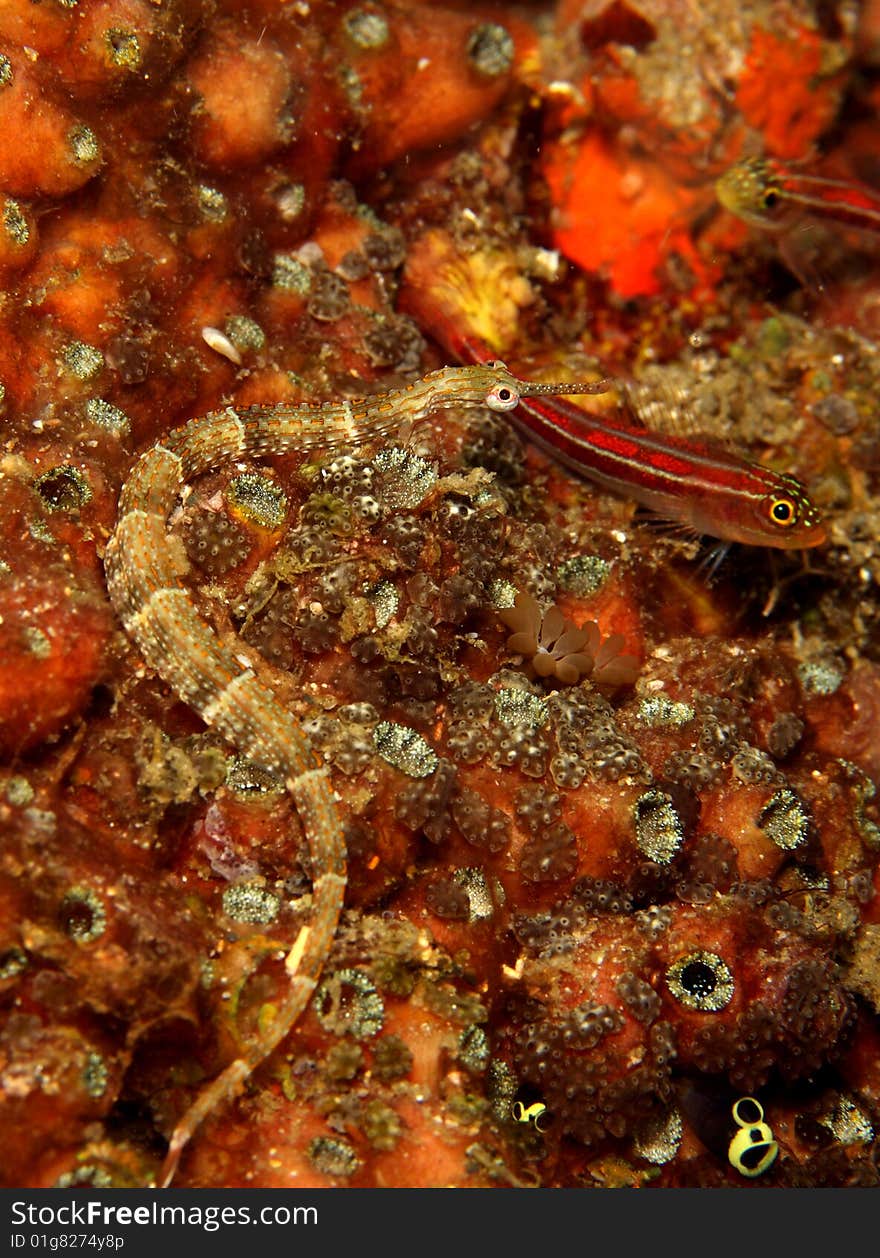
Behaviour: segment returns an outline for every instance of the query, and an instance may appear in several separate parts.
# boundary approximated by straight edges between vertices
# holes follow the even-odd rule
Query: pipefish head
[[[751,225],[766,229],[780,226],[786,210],[785,191],[779,174],[767,160],[759,158],[750,158],[737,163],[731,167],[716,181],[715,190],[719,202],[727,210]]]
[[[496,411],[508,411],[517,406],[521,399],[542,395],[579,394],[593,394],[606,392],[612,387],[610,381],[606,379],[594,382],[559,382],[549,383],[525,381],[514,376],[501,360],[491,360],[480,365],[479,370],[485,373],[485,383],[484,404]]]

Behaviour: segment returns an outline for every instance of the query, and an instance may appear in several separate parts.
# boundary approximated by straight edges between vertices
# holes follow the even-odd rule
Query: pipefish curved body
[[[289,1033],[310,1000],[332,945],[346,889],[346,853],[340,814],[327,769],[316,756],[301,725],[256,676],[245,651],[232,653],[203,620],[184,585],[168,540],[168,520],[188,479],[244,455],[260,456],[357,445],[407,432],[440,409],[484,406],[510,412],[526,396],[555,392],[603,392],[608,383],[547,385],[520,381],[501,363],[493,360],[478,365],[442,368],[401,389],[355,400],[315,405],[229,406],[190,421],[148,449],[137,461],[121,493],[117,523],[105,553],[105,569],[110,597],[121,622],[146,661],[207,724],[216,728],[242,754],[283,781],[296,806],[308,846],[313,877],[311,917],[291,945],[285,961],[286,990],[261,1021],[259,1034],[196,1096],[175,1127],[159,1180],[162,1187],[170,1184],[184,1148],[205,1118],[227,1101]]]

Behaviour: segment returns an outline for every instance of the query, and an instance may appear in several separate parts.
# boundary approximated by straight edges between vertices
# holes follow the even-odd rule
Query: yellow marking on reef
[[[731,1140],[728,1151],[728,1160],[737,1172],[747,1178],[756,1178],[768,1170],[777,1157],[779,1148],[769,1125],[764,1122],[764,1110],[754,1097],[742,1097],[734,1103],[731,1113],[739,1129]],[[748,1107],[754,1107],[754,1113],[749,1116]]]

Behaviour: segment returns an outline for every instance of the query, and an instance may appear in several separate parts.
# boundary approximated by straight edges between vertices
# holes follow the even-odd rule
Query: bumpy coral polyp
[[[301,85],[294,83],[282,50],[269,39],[241,41],[240,33],[228,28],[219,30],[203,48],[188,68],[188,78],[197,101],[193,114],[193,143],[195,151],[208,166],[223,168],[244,164],[250,165],[264,158],[290,138],[297,122],[297,98],[301,93]]]
[[[0,89],[0,190],[23,197],[63,196],[80,187],[92,177],[100,167],[102,157],[100,143],[92,130],[53,97],[39,72],[19,50],[11,48],[8,57],[13,72],[10,81]]]
[[[704,801],[701,822],[706,832],[716,833],[727,839],[736,850],[740,873],[746,880],[773,876],[785,858],[785,851],[773,842],[761,825],[761,818],[774,792],[765,787],[740,784],[734,787],[724,787],[714,792]]]
[[[6,753],[19,753],[61,730],[83,707],[102,672],[104,647],[110,632],[110,617],[97,589],[91,597],[72,595],[67,575],[61,570],[36,582],[28,579],[11,582],[6,576],[0,598],[0,651],[5,665],[0,672],[0,748]]]
[[[432,6],[388,5],[388,40],[376,46],[360,48],[351,39],[350,28],[343,25],[337,41],[347,93],[355,114],[364,121],[363,135],[351,165],[359,174],[380,169],[406,152],[447,143],[491,110],[508,91],[515,41],[497,24],[481,23],[469,14]],[[481,57],[478,42],[485,31],[485,43],[494,37],[500,52],[495,58]],[[518,26],[517,37],[522,39],[525,33]]]

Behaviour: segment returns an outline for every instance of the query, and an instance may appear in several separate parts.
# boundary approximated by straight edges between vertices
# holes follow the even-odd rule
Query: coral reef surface
[[[349,862],[344,907],[316,992],[287,1037],[191,1131],[173,1182],[182,1187],[876,1186],[880,1083],[880,506],[880,273],[874,236],[799,209],[784,231],[764,231],[719,205],[715,183],[733,163],[757,154],[876,189],[877,6],[807,0],[566,0],[510,4],[408,0],[5,0],[0,16],[0,1181],[7,1186],[156,1185],[171,1134],[202,1088],[267,1034],[289,981],[284,963],[309,923],[315,877],[294,796],[268,767],[227,742],[147,666],[111,608],[102,567],[122,487],[139,453],[209,409],[349,401],[409,384],[478,341],[528,379],[617,378],[620,388],[583,403],[597,415],[739,450],[755,464],[801,478],[825,521],[826,543],[801,553],[740,546],[700,564],[701,542],[554,462],[490,408],[447,410],[390,438],[222,462],[191,481],[168,523],[168,559],[210,629],[300,723],[337,799]]]

